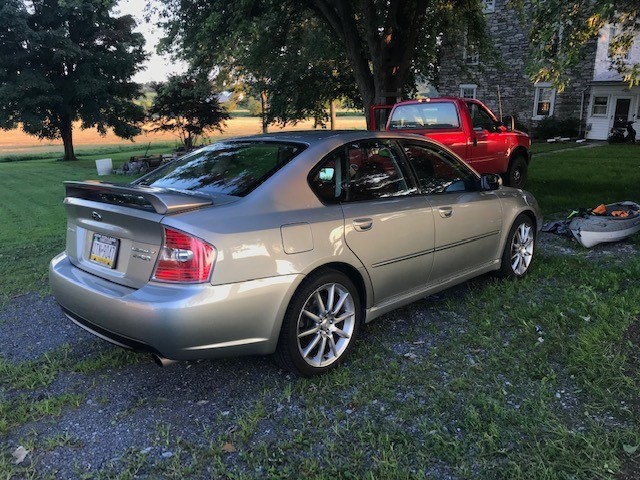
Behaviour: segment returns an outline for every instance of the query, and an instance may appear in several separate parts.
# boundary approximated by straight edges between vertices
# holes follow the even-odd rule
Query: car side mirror
[[[515,130],[515,118],[511,115],[503,117],[502,123],[505,127],[507,132],[511,132]]]
[[[502,186],[502,180],[499,174],[481,174],[481,189],[484,191],[489,191],[496,190]]]

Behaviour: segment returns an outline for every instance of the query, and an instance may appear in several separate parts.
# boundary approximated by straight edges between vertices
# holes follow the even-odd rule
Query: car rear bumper
[[[134,289],[108,281],[75,267],[64,253],[54,258],[50,263],[49,278],[53,294],[67,316],[90,333],[123,347],[149,352],[174,360],[190,360],[234,355],[267,354],[275,351],[282,319],[291,294],[300,280],[300,275],[288,275],[224,285],[173,285],[158,283],[150,283],[139,289]]]

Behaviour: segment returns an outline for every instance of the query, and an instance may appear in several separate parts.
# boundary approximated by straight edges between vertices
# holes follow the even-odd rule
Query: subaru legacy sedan
[[[67,216],[66,249],[50,263],[50,287],[66,315],[81,328],[122,347],[151,353],[158,363],[251,354],[271,354],[278,365],[304,376],[322,374],[340,364],[354,346],[361,325],[396,308],[490,271],[501,277],[519,278],[526,274],[532,263],[536,235],[543,221],[535,198],[524,190],[502,187],[498,175],[479,175],[442,144],[414,135],[367,131],[337,132],[323,131],[274,134],[221,141],[187,155],[125,185],[101,182],[65,182]]]

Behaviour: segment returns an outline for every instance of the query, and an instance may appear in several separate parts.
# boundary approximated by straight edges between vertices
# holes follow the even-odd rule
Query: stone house
[[[570,80],[565,90],[561,94],[549,83],[533,83],[526,73],[525,68],[530,50],[529,31],[526,14],[519,14],[509,0],[484,0],[484,10],[490,36],[494,41],[499,59],[483,60],[481,56],[465,45],[443,45],[439,91],[440,95],[477,98],[487,104],[497,115],[516,115],[518,124],[530,130],[541,120],[552,115],[559,119],[573,118],[580,123],[580,133],[588,139],[606,140],[611,128],[637,119],[640,115],[640,87],[629,88],[616,71],[610,69],[608,50],[609,40],[614,33],[614,27],[607,26],[602,29],[598,39],[587,44],[585,58],[569,74]],[[627,56],[630,62],[640,62],[640,42],[636,42]],[[640,121],[634,128],[640,132]]]

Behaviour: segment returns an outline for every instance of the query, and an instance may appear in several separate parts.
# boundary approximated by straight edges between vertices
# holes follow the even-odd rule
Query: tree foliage
[[[533,22],[531,37],[533,48],[529,71],[535,81],[552,81],[561,91],[567,85],[570,71],[584,58],[586,48],[590,42],[596,40],[602,28],[606,25],[613,26],[616,32],[609,44],[609,55],[612,65],[631,86],[640,85],[640,64],[630,63],[625,57],[629,51],[640,28],[640,3],[636,0],[618,0],[614,2],[606,0],[581,0],[570,2],[559,0],[535,0],[533,7]]]
[[[154,85],[157,94],[148,113],[153,126],[150,131],[177,131],[184,146],[188,149],[194,145],[196,138],[209,129],[223,130],[225,120],[230,118],[227,112],[220,104],[213,90],[211,82],[205,76],[181,75],[170,76],[166,83]]]
[[[116,135],[129,139],[141,131],[136,124],[145,117],[142,109],[131,101],[139,95],[139,86],[131,81],[145,57],[143,35],[132,32],[136,21],[130,16],[115,17],[110,14],[118,0],[3,0],[0,6],[0,114],[0,129],[12,129],[20,125],[25,132],[44,139],[62,138],[65,148],[65,160],[75,160],[72,139],[72,123],[80,119],[82,128],[96,127],[103,135],[110,126]]]
[[[470,40],[485,38],[485,25],[479,0],[448,1],[436,0],[164,0],[163,23],[166,34],[163,47],[183,56],[193,65],[206,71],[220,67],[248,79],[255,89],[268,93],[270,103],[269,120],[287,121],[302,118],[324,106],[328,100],[341,96],[352,98],[367,109],[371,104],[394,102],[399,94],[412,90],[417,74],[432,80],[436,75],[442,37],[468,35]]]

